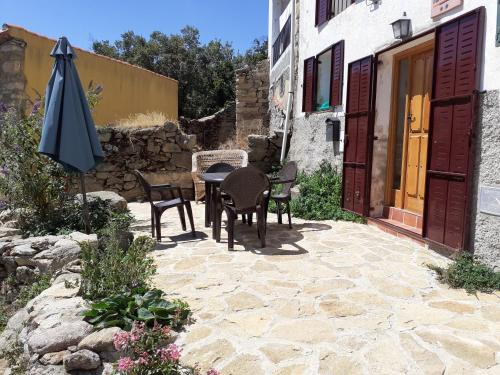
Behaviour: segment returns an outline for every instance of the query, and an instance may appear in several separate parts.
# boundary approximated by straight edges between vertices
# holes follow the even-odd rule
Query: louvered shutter
[[[484,7],[437,28],[434,73],[433,98],[431,102],[429,161],[427,167],[427,186],[424,216],[424,235],[427,239],[454,249],[461,250],[466,245],[468,228],[470,181],[472,176],[473,148],[473,136],[477,107],[477,94],[481,64],[481,55],[484,14]]]
[[[316,0],[316,23],[315,21],[316,26],[318,26],[328,21],[330,17],[331,7],[331,0]]]
[[[345,133],[344,140],[343,187],[342,205],[344,209],[367,216],[369,212],[369,182],[368,177],[371,160],[371,143],[372,137],[371,120],[371,109],[373,66],[372,55],[349,64],[348,71],[347,104]]]
[[[332,65],[331,80],[330,91],[331,89],[330,98],[330,106],[332,107],[337,106],[342,104],[342,93],[344,62],[344,41],[341,41],[332,46]]]
[[[315,85],[316,77],[316,60],[314,56],[310,58],[305,60],[304,63],[304,70],[303,93],[303,112],[313,112],[314,108],[314,98],[316,83]]]

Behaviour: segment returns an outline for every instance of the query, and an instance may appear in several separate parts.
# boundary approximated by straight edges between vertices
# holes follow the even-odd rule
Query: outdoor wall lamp
[[[411,36],[411,20],[407,17],[406,12],[403,12],[403,17],[391,23],[393,29],[394,37],[395,39],[399,39],[403,40]]]
[[[340,122],[340,121],[341,120],[328,118],[325,122],[327,126],[332,126],[333,129],[332,133],[332,141],[337,142],[341,141],[340,140],[340,127],[341,129]]]

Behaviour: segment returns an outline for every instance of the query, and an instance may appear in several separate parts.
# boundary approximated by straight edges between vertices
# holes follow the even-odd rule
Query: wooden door
[[[427,239],[454,249],[461,250],[467,245],[468,229],[470,188],[473,166],[474,131],[477,114],[477,95],[480,82],[482,62],[485,8],[481,7],[473,11],[438,27],[436,33],[436,49],[435,54],[433,98],[431,102],[429,157],[427,169],[427,190],[424,214],[424,235]]]
[[[373,130],[371,117],[373,82],[373,57],[369,56],[348,64],[348,77],[346,123],[344,142],[343,187],[342,208],[365,216],[369,215],[369,191],[370,185],[369,174],[371,162],[371,153],[373,138]]]
[[[432,85],[433,57],[433,53],[431,50],[411,56],[410,81],[409,104],[408,113],[406,121],[407,137],[407,149],[405,161],[405,179],[403,196],[404,198],[404,208],[422,215],[424,203],[426,174],[427,151],[429,127],[430,105],[430,101]]]

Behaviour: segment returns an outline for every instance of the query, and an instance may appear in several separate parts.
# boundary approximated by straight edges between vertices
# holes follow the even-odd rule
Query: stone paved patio
[[[437,282],[434,275],[424,264],[447,264],[447,259],[414,243],[392,237],[375,228],[357,224],[330,221],[310,222],[294,219],[294,230],[276,224],[274,215],[270,215],[267,249],[259,249],[255,226],[251,228],[240,223],[236,227],[236,251],[228,252],[224,230],[222,243],[218,244],[210,238],[211,232],[203,227],[203,205],[193,205],[198,236],[195,241],[187,234],[182,234],[176,210],[165,213],[163,240],[154,254],[158,267],[156,285],[171,296],[185,299],[193,308],[194,321],[180,337],[179,342],[183,348],[183,361],[189,365],[199,364],[201,370],[213,366],[225,374],[274,374],[278,375],[351,374],[500,374],[500,296],[486,294],[468,295],[463,291],[451,290]],[[138,220],[135,230],[149,233],[149,205],[134,203],[129,206]]]

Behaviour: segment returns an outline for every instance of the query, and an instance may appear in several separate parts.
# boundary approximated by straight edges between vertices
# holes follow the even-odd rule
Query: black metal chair
[[[180,187],[174,186],[169,184],[151,185],[140,171],[136,170],[135,173],[144,190],[146,196],[151,206],[151,225],[152,237],[155,237],[155,231],[156,233],[156,237],[159,242],[161,241],[161,216],[167,209],[177,207],[183,231],[186,231],[186,224],[184,212],[184,206],[187,212],[193,237],[195,237],[195,232],[193,216],[190,201],[184,199]],[[161,200],[156,202],[153,199],[153,193],[155,192],[159,194]]]
[[[269,198],[273,200],[276,203],[278,219],[278,223],[282,225],[283,203],[286,207],[286,211],[288,216],[289,228],[292,228],[291,212],[290,208],[291,194],[291,189],[295,184],[298,172],[297,163],[292,161],[283,166],[283,167],[279,173],[276,181],[271,181],[273,187],[278,185],[282,186],[281,190],[273,193],[271,188],[271,194]]]
[[[221,185],[220,192],[228,195],[232,200],[220,200],[228,219],[228,250],[234,249],[234,225],[238,214],[247,215],[257,213],[257,220],[258,234],[260,238],[262,247],[266,246],[265,238],[266,232],[265,205],[264,192],[269,189],[269,180],[265,174],[253,167],[245,167],[236,170],[226,177]],[[217,241],[220,241],[222,208],[217,211]]]
[[[205,173],[212,173],[227,172],[231,172],[235,170],[236,168],[229,164],[227,163],[222,162],[211,165],[208,169],[207,169]]]

